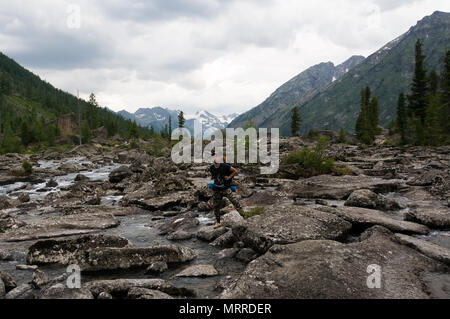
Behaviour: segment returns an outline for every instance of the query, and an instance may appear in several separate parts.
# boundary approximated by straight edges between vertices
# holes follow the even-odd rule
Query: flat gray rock
[[[264,214],[255,216],[236,226],[232,230],[234,235],[238,241],[242,241],[245,245],[259,253],[265,253],[272,246],[276,244],[286,244],[293,243],[305,240],[324,239],[330,239],[335,240],[344,238],[353,226],[348,222],[334,214],[324,212],[301,206],[280,206],[266,211]]]
[[[216,276],[219,274],[215,267],[211,265],[194,265],[185,269],[179,273],[174,276],[177,277],[207,277]]]

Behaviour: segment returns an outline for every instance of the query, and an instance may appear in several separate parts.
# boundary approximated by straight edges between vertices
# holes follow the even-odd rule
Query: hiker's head
[[[217,168],[219,167],[221,162],[222,162],[222,159],[219,157],[214,157],[214,162],[213,162],[215,167]]]

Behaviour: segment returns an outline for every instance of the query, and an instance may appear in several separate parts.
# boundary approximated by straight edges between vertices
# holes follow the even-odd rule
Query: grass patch
[[[309,177],[317,175],[331,173],[334,166],[334,159],[325,157],[324,153],[328,145],[328,137],[321,137],[317,143],[316,147],[314,149],[306,148],[292,152],[287,155],[283,157],[282,163],[286,165],[296,165],[296,175],[303,177]]]
[[[238,212],[245,218],[243,219],[247,219],[251,217],[263,214],[265,212],[265,208],[263,207],[258,207],[248,212],[242,211]]]
[[[333,174],[339,176],[349,175],[353,175],[353,171],[350,168],[346,167],[340,167],[334,166],[332,169]]]

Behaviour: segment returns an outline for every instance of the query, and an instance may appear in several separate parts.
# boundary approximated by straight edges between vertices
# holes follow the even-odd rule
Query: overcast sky
[[[352,55],[369,55],[406,31],[419,20],[437,10],[450,12],[450,1],[446,0],[260,0],[112,0],[104,1],[82,0],[63,1],[59,0],[23,1],[0,0],[0,50],[56,87],[75,94],[78,88],[83,99],[94,91],[100,104],[116,111],[123,109],[133,112],[142,107],[163,106],[191,113],[199,109],[205,109],[218,114],[241,113],[259,104],[279,86],[308,67],[321,62],[341,63]]]

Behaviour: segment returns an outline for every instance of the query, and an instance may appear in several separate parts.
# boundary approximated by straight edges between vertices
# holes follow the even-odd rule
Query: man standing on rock
[[[210,168],[211,175],[214,180],[213,191],[214,192],[213,199],[214,211],[217,222],[215,226],[216,228],[220,227],[220,211],[223,206],[223,199],[224,197],[228,198],[238,211],[242,208],[238,200],[231,190],[232,180],[234,176],[238,174],[238,171],[230,165],[226,163],[222,163],[221,159],[219,157],[215,157],[213,165],[212,164]]]

